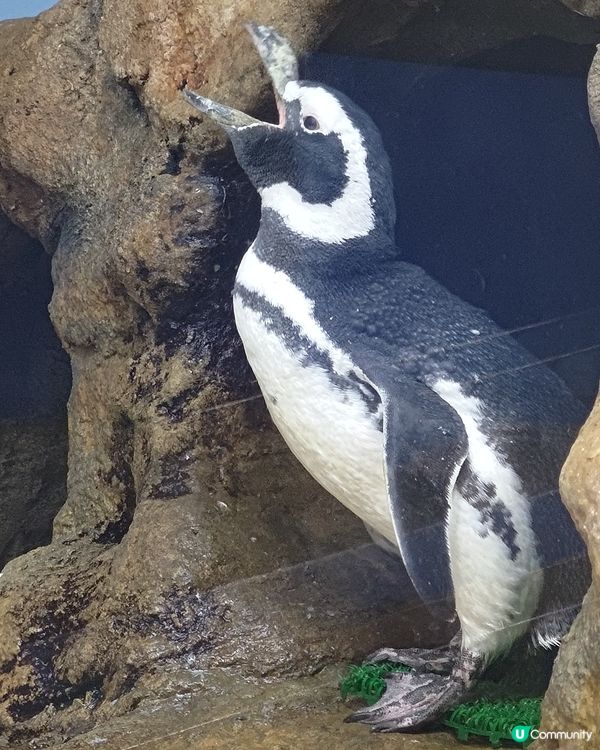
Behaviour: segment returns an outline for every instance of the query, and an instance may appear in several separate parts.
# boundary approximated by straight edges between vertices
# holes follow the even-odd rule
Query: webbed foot
[[[386,691],[380,700],[372,706],[358,711],[346,718],[347,722],[361,722],[370,725],[374,731],[391,732],[415,729],[437,720],[448,710],[454,707],[464,698],[483,669],[483,660],[481,656],[461,651],[449,675],[444,675],[422,672],[413,672],[405,674],[392,673],[386,677]]]
[[[410,667],[418,672],[429,672],[437,674],[450,674],[459,657],[461,648],[461,637],[459,632],[446,646],[432,649],[409,648],[405,649],[382,648],[367,656],[364,662],[366,664],[373,664],[385,661],[389,661]]]
[[[428,672],[438,674],[450,674],[457,658],[457,653],[447,646],[439,649],[425,649],[413,648],[401,649],[383,648],[378,650],[366,657],[364,664],[374,664],[384,661],[389,661],[402,664],[411,668],[418,672]]]

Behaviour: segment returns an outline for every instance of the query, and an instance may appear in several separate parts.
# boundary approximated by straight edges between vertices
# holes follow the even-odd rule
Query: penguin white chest
[[[255,374],[272,418],[293,453],[322,486],[366,523],[395,544],[395,537],[390,513],[384,472],[383,435],[378,425],[380,418],[372,404],[368,404],[352,381],[332,372],[321,360],[331,363],[331,353],[318,348],[310,329],[288,292],[286,308],[275,305],[279,301],[273,294],[268,281],[279,281],[254,273],[265,268],[257,268],[256,258],[246,263],[250,250],[239,268],[234,299],[235,320],[250,364]],[[279,288],[284,298],[286,290]]]

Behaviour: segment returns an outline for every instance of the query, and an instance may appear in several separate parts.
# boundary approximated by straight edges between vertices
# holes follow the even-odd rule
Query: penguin
[[[272,419],[293,453],[322,486],[362,520],[377,541],[399,554],[417,592],[435,616],[455,614],[460,626],[453,640],[443,648],[381,648],[366,661],[389,659],[412,666],[412,672],[391,677],[381,701],[348,717],[383,732],[411,730],[427,725],[463,700],[492,662],[506,654],[516,641],[530,636],[535,644],[547,648],[559,643],[574,618],[589,583],[589,568],[584,546],[557,492],[559,471],[586,413],[565,384],[481,311],[458,298],[419,267],[403,261],[395,240],[395,208],[390,164],[377,128],[368,115],[338,90],[299,77],[297,61],[287,40],[270,27],[250,23],[247,27],[274,85],[279,123],[264,122],[185,88],[188,103],[217,122],[228,134],[238,161],[262,198],[259,232],[239,264],[233,294],[236,325]]]

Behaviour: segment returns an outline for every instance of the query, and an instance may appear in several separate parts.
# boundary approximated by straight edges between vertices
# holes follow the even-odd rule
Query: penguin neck
[[[363,236],[336,243],[332,243],[313,238],[308,238],[292,231],[278,213],[263,205],[259,230],[251,250],[263,261],[295,278],[304,278],[309,276],[339,280],[355,274],[363,274],[377,266],[378,262],[398,258],[398,253],[393,236],[392,230],[386,230],[384,223],[375,221],[373,229]]]

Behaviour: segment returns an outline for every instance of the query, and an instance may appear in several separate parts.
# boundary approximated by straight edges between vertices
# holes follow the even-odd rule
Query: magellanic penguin
[[[560,467],[585,415],[564,384],[489,319],[485,313],[458,299],[419,268],[400,260],[394,237],[395,211],[390,165],[376,126],[366,114],[344,95],[322,84],[299,80],[296,60],[288,42],[270,27],[248,26],[274,84],[280,123],[266,123],[186,89],[186,101],[218,122],[229,135],[238,160],[262,198],[260,231],[240,263],[233,294],[236,325],[273,420],[294,454],[323,487],[363,520],[376,538],[398,550],[418,594],[431,606],[450,599],[460,622],[459,635],[444,649],[381,649],[370,660],[389,658],[414,666],[413,672],[391,679],[380,702],[349,717],[384,732],[420,727],[461,701],[488,664],[528,631],[542,647],[557,643],[569,627],[588,583],[586,553],[556,492]],[[560,579],[561,560],[580,557],[570,578]]]

